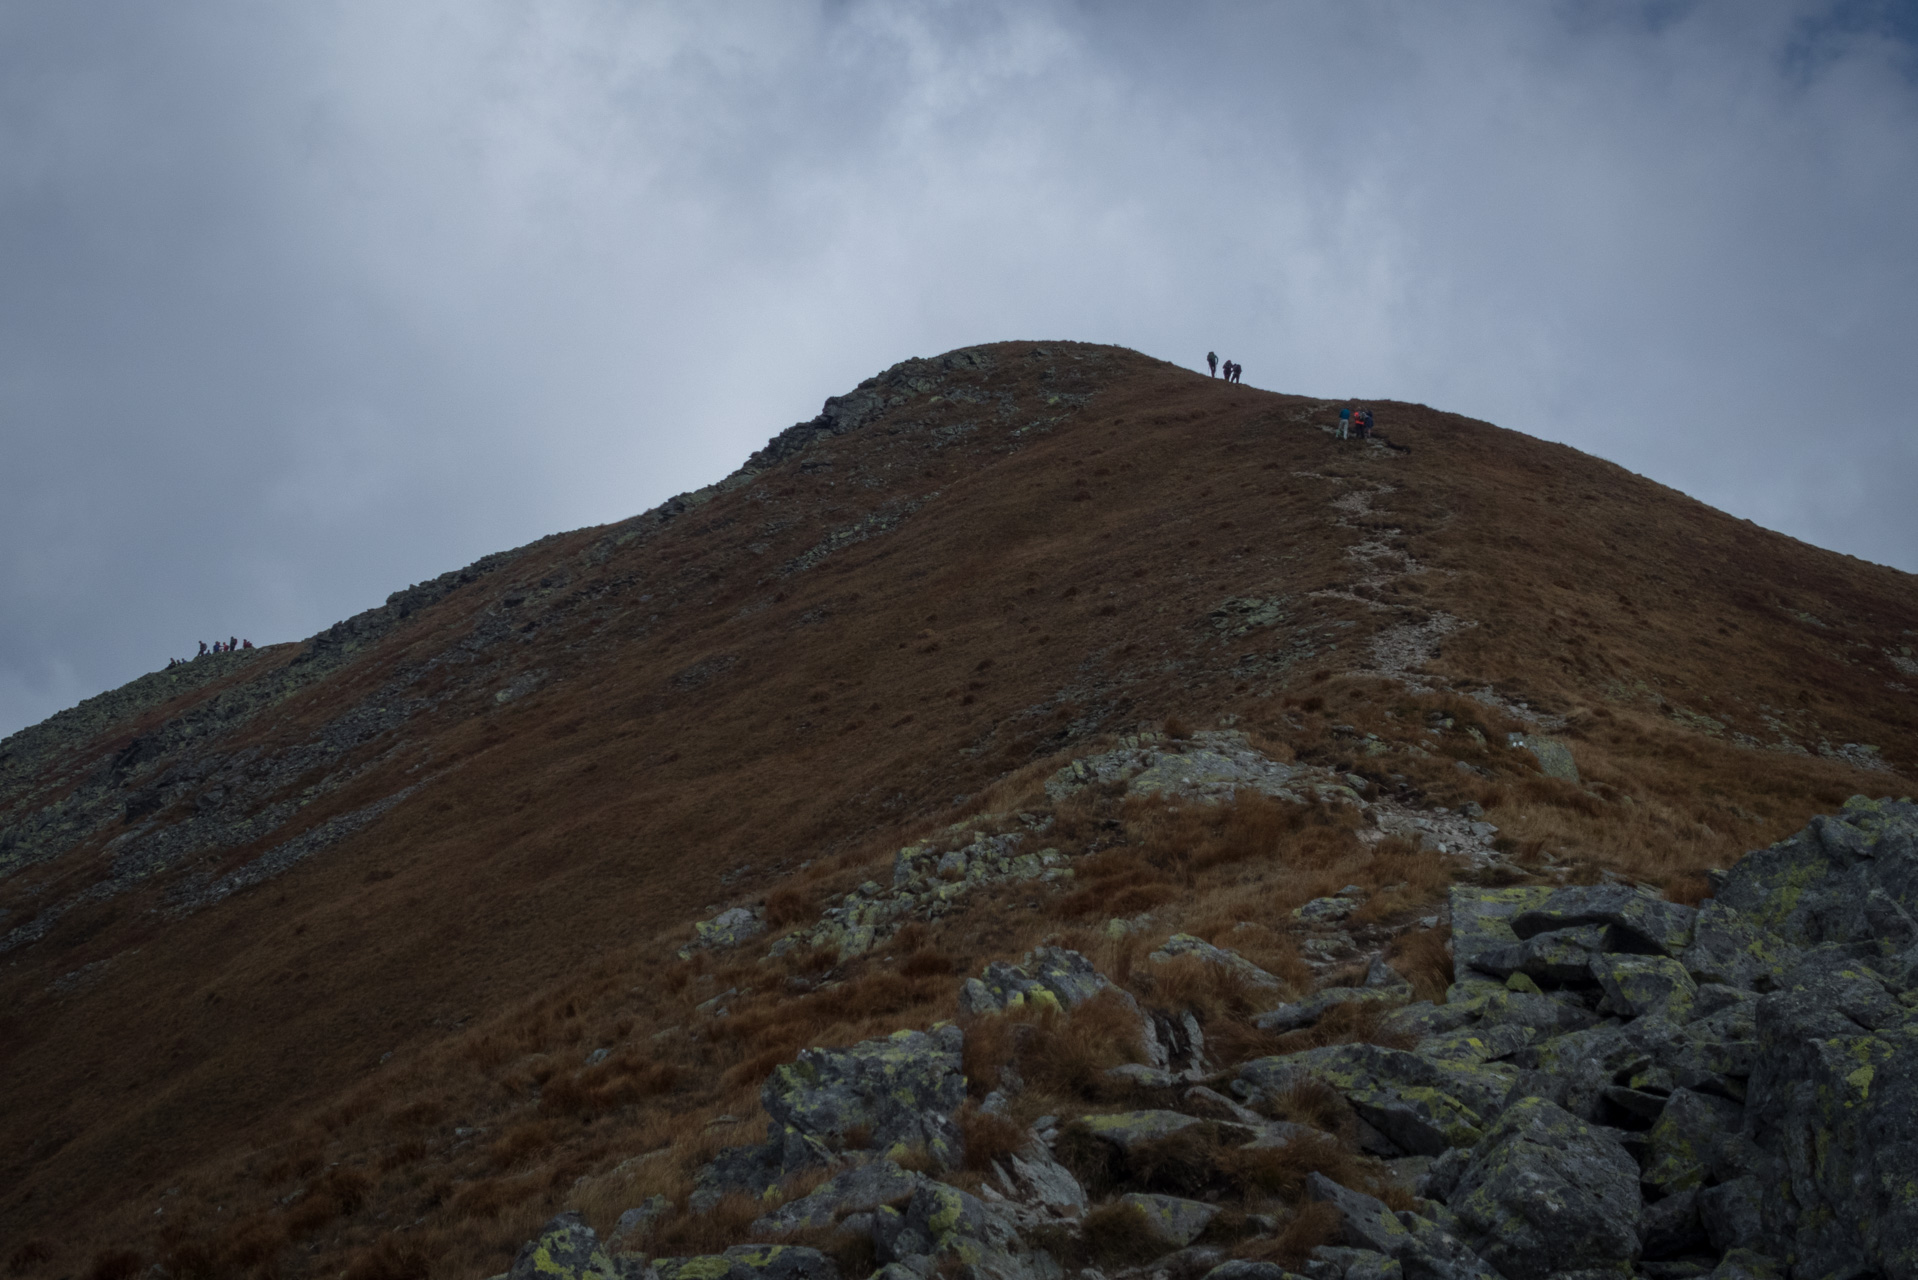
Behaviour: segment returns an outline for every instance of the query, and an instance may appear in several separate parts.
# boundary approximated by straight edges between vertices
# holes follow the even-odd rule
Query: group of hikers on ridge
[[[199,649],[196,658],[210,654],[232,653],[242,650],[251,650],[255,648],[250,639],[243,639],[231,636],[228,641],[223,643],[216,640],[210,647],[204,640],[199,642]],[[168,668],[184,665],[190,660],[169,659]]]
[[[1371,410],[1351,405],[1344,405],[1339,408],[1336,438],[1340,440],[1356,439],[1367,440],[1374,438],[1374,418]],[[1230,383],[1241,383],[1242,367],[1228,359],[1223,365],[1224,378]],[[1211,376],[1217,377],[1220,373],[1220,360],[1215,352],[1207,351],[1206,360]],[[1400,452],[1410,452],[1405,447],[1392,444],[1380,437],[1382,441]]]
[[[1223,367],[1225,380],[1231,383],[1238,383],[1242,381],[1242,366],[1232,361],[1226,360]],[[1220,364],[1218,356],[1213,352],[1208,352],[1206,359],[1212,376],[1218,376],[1220,371]]]

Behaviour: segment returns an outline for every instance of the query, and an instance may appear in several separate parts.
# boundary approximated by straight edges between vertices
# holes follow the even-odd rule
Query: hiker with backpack
[[[1218,372],[1218,358],[1215,352],[1208,351],[1206,358],[1211,376],[1217,377]]]

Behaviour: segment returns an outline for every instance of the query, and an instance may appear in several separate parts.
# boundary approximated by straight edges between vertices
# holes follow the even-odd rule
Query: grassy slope
[[[1732,740],[1871,743],[1907,775],[1918,757],[1911,698],[1889,660],[1918,628],[1918,593],[1907,575],[1791,542],[1579,453],[1418,406],[1378,405],[1379,424],[1409,456],[1338,447],[1316,403],[1223,384],[1111,347],[1003,345],[985,387],[1018,397],[1009,422],[968,403],[913,404],[714,499],[633,552],[592,564],[601,529],[554,539],[507,576],[431,608],[364,657],[246,731],[262,747],[297,741],[405,666],[447,652],[512,585],[549,613],[512,659],[549,682],[503,707],[452,664],[424,676],[448,701],[363,752],[385,759],[325,804],[342,813],[422,778],[428,785],[369,830],[263,887],[163,927],[136,896],[78,913],[0,972],[1,1034],[0,1238],[56,1237],[55,1222],[89,1224],[41,1265],[60,1275],[111,1241],[155,1254],[164,1228],[209,1256],[274,1258],[287,1275],[333,1271],[396,1224],[424,1215],[450,1274],[489,1267],[579,1174],[753,1096],[745,1045],[657,1055],[683,1074],[665,1100],[576,1115],[528,1103],[538,1062],[618,1029],[635,1043],[686,1015],[663,955],[707,907],[765,896],[804,860],[803,901],[862,880],[874,862],[1016,769],[1040,775],[1072,740],[1177,715],[1201,726],[1234,712],[1277,751],[1371,771],[1447,803],[1476,797],[1528,852],[1672,881],[1781,835],[1854,790],[1902,791],[1904,781]],[[1462,690],[1488,686],[1569,718],[1588,788],[1541,780],[1492,744],[1479,779],[1438,758],[1357,756],[1351,729],[1409,741],[1426,710],[1473,714],[1494,734],[1519,723],[1448,693],[1420,701],[1375,676],[1365,636],[1438,615],[1464,619],[1430,669]],[[954,981],[930,962],[905,987],[806,1025],[820,1035],[937,1013]],[[1063,924],[1008,900],[928,948],[962,966]],[[927,499],[905,523],[788,576],[779,567],[892,499]],[[1286,599],[1286,625],[1223,642],[1207,614],[1243,595]],[[336,1162],[367,1183],[332,1188],[335,1214],[271,1204]],[[98,864],[85,849],[0,887],[0,905]],[[1008,452],[1011,429],[1050,415],[1047,396],[1084,387],[1091,403]],[[55,997],[52,978],[109,959],[92,985]],[[1277,673],[1240,656],[1299,651],[1313,655]],[[983,425],[941,447],[933,432],[970,421]]]

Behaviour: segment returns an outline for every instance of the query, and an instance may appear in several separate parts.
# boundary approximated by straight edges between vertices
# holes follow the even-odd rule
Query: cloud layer
[[[1214,347],[1275,390],[1418,400],[1586,448],[1767,526],[1877,561],[1918,570],[1918,218],[1918,30],[1900,5],[1842,2],[1335,4],[800,3],[652,4],[598,0],[136,5],[0,3],[0,734],[193,650],[199,638],[298,639],[416,580],[555,530],[620,518],[724,474],[771,434],[890,362],[1017,336],[1116,342],[1193,365]]]

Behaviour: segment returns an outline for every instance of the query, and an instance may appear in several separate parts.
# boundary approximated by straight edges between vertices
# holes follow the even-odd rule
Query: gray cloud
[[[1115,341],[1190,364],[1215,347],[1276,390],[1414,399],[1568,442],[1808,541],[1915,569],[1918,130],[1913,23],[1902,6],[1861,3],[1345,3],[1308,6],[986,3],[644,4],[597,0],[145,6],[81,0],[56,6],[0,2],[0,734],[224,635],[299,638],[411,581],[557,529],[618,518],[721,475],[773,432],[893,360],[1011,336]]]

